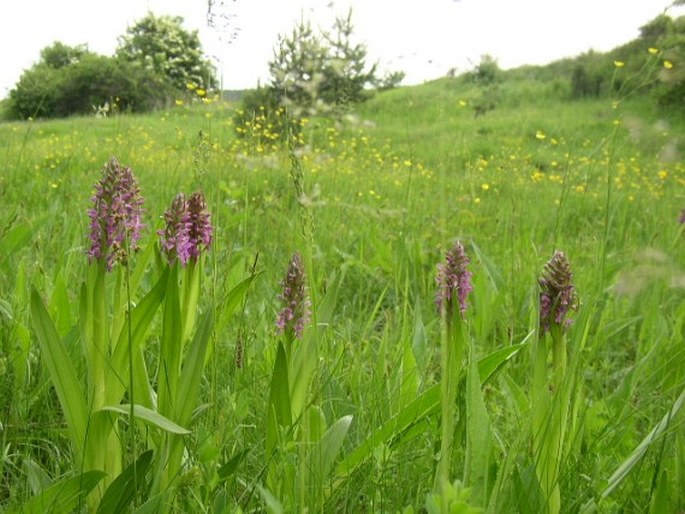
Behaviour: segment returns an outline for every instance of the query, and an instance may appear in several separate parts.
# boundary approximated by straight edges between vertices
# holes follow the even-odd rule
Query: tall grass
[[[204,191],[215,231],[213,245],[204,262],[198,312],[207,316],[207,350],[195,410],[179,424],[187,429],[177,474],[162,481],[175,495],[158,500],[178,510],[195,512],[272,511],[433,511],[447,504],[492,512],[544,512],[549,506],[545,493],[558,487],[560,511],[677,511],[685,508],[682,395],[685,386],[683,230],[677,219],[685,204],[683,160],[667,160],[662,148],[682,146],[683,120],[661,119],[638,97],[614,107],[608,101],[561,102],[544,86],[502,85],[502,105],[476,120],[469,106],[477,93],[446,80],[380,94],[360,109],[358,122],[338,126],[315,118],[303,127],[304,147],[288,150],[234,138],[230,105],[183,107],[151,115],[0,124],[0,150],[6,170],[0,177],[4,208],[0,213],[0,414],[0,503],[9,511],[59,509],[97,485],[99,476],[79,474],[78,449],[67,437],[69,422],[38,340],[34,288],[42,298],[62,351],[80,378],[87,364],[79,352],[79,288],[87,273],[87,210],[99,169],[112,155],[133,168],[146,201],[145,237],[150,251],[132,256],[131,270],[142,267],[129,302],[134,310],[159,283],[160,258],[154,242],[170,198],[182,191]],[[571,402],[552,483],[541,487],[530,424],[535,411],[533,346],[538,337],[538,275],[555,249],[562,249],[572,262],[580,309],[566,336]],[[434,487],[441,441],[441,327],[434,303],[436,266],[453,240],[461,240],[470,257],[474,284],[464,325],[470,343],[461,365],[447,484],[436,501]],[[135,430],[136,439],[122,439],[121,491],[137,490],[128,505],[144,510],[163,452],[159,433],[121,418],[116,430]],[[314,309],[313,322],[302,341],[293,339],[289,357],[276,326],[283,272],[295,251],[302,252]],[[144,365],[156,370],[168,332],[162,310],[152,318],[142,348]]]

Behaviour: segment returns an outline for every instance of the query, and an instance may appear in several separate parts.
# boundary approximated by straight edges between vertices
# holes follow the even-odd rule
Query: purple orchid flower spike
[[[439,312],[451,313],[455,309],[454,301],[458,302],[459,310],[463,318],[467,309],[467,296],[473,289],[471,280],[472,274],[467,268],[470,262],[462,244],[458,241],[446,254],[446,258],[444,263],[438,265],[438,272],[436,278],[436,282],[438,289],[436,295],[436,304]]]
[[[306,284],[306,278],[302,258],[298,251],[293,256],[287,270],[286,275],[281,283],[282,291],[279,297],[283,306],[276,321],[276,325],[279,333],[291,331],[296,338],[301,338],[305,327],[309,323],[311,315],[310,309],[311,305]]]
[[[122,167],[116,159],[112,158],[103,168],[103,176],[95,187],[95,193],[91,199],[93,206],[87,213],[91,221],[89,237],[90,247],[87,253],[90,261],[105,259],[106,269],[110,272],[116,262],[127,264],[128,250],[138,250],[137,244],[142,226],[141,219],[143,200],[136,180],[130,167]]]
[[[564,329],[572,323],[572,319],[568,317],[571,311],[578,310],[578,301],[573,282],[573,277],[568,260],[562,251],[555,251],[554,255],[546,264],[542,275],[538,280],[540,288],[540,328],[543,334],[551,330],[552,326],[558,326]]]

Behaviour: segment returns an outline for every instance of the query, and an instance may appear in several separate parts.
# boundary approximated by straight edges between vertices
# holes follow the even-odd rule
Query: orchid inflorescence
[[[194,193],[187,200],[183,193],[177,194],[168,210],[163,214],[166,225],[165,229],[157,232],[161,237],[161,247],[171,265],[177,260],[185,267],[189,261],[197,261],[202,251],[211,246],[213,231],[210,214],[207,210],[206,202],[203,193],[199,191]]]
[[[539,298],[540,302],[540,328],[543,333],[550,331],[554,325],[565,328],[572,324],[572,319],[568,317],[571,311],[577,310],[578,302],[573,281],[573,277],[568,260],[563,252],[557,250],[545,266],[543,274],[538,280],[540,288]]]
[[[122,167],[116,159],[112,158],[104,165],[102,179],[95,185],[95,193],[92,197],[93,207],[87,212],[91,221],[89,237],[90,241],[90,248],[87,253],[91,262],[104,259],[107,271],[111,271],[116,261],[126,265],[129,250],[136,250],[142,226],[141,219],[143,200],[136,180],[130,167]]]
[[[459,310],[462,316],[464,316],[467,308],[467,296],[473,289],[471,281],[472,274],[467,268],[470,262],[469,258],[466,254],[462,243],[458,241],[446,254],[445,262],[438,265],[438,272],[436,278],[437,289],[436,298],[436,304],[439,312],[445,312],[449,313],[453,311],[455,299],[458,302]]]
[[[282,291],[279,297],[283,306],[276,320],[276,325],[280,334],[291,330],[296,338],[301,338],[304,328],[310,320],[311,312],[310,313],[311,304],[308,293],[306,283],[306,278],[302,258],[299,252],[295,252],[291,260],[284,278],[281,283]]]

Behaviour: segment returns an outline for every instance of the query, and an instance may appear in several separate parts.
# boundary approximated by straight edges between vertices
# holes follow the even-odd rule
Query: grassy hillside
[[[259,119],[240,129],[262,137],[236,139],[231,104],[184,107],[143,116],[0,123],[0,506],[16,510],[51,484],[75,488],[73,503],[58,498],[56,512],[65,506],[89,505],[93,510],[98,493],[87,494],[48,356],[38,348],[41,315],[30,293],[33,286],[45,302],[80,383],[85,384],[82,285],[92,273],[85,251],[88,249],[88,210],[100,169],[112,155],[131,166],[145,198],[143,251],[129,258],[136,286],[120,315],[142,303],[167,266],[153,245],[175,193],[203,190],[215,229],[211,249],[203,260],[198,319],[214,312],[200,391],[190,399],[195,409],[179,474],[170,478],[174,497],[157,484],[166,431],[152,423],[113,414],[125,465],[151,447],[153,464],[123,486],[141,506],[148,499],[181,511],[421,512],[446,506],[452,493],[464,503],[491,512],[676,512],[685,509],[685,439],[681,411],[685,388],[685,263],[683,225],[677,221],[685,205],[684,120],[660,115],[648,99],[568,101],[557,83],[514,78],[499,85],[497,108],[475,118],[473,109],[481,90],[451,78],[379,94],[360,107],[355,118],[339,124],[312,118],[302,127],[304,145],[291,153],[268,141],[269,127]],[[462,240],[473,272],[473,291],[462,323],[468,350],[458,365],[464,378],[459,389],[449,480],[459,483],[433,498],[443,407],[438,384],[447,379],[441,367],[441,315],[436,311],[436,267],[455,240]],[[552,418],[567,405],[562,446],[554,452],[558,470],[553,484],[544,484],[534,418],[540,414],[540,385],[532,374],[548,368],[540,329],[537,281],[555,250],[563,250],[571,263],[579,308],[566,332],[567,371],[544,382]],[[276,333],[281,282],[293,252],[303,253],[314,321],[281,357],[286,338]],[[148,369],[149,389],[157,393],[166,334],[162,306],[151,317],[137,365]],[[110,292],[133,278],[120,266],[104,280]],[[112,318],[117,316],[117,299],[109,299]],[[307,376],[301,391],[292,384]],[[558,484],[559,506],[551,498]]]

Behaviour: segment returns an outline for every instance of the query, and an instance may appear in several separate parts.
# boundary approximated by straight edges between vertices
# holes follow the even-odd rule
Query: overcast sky
[[[605,51],[637,37],[640,27],[666,9],[673,0],[284,0],[223,0],[233,19],[227,31],[219,31],[206,27],[207,0],[5,0],[0,8],[0,98],[6,96],[23,71],[38,59],[40,50],[58,40],[68,45],[87,44],[92,51],[108,55],[115,51],[118,36],[148,12],[178,15],[185,18],[185,28],[199,30],[203,48],[221,71],[224,89],[249,88],[268,80],[268,64],[279,34],[289,33],[302,14],[320,28],[330,28],[334,15],[344,13],[351,5],[357,41],[366,43],[370,59],[379,62],[381,70],[406,72],[405,84],[413,84],[445,75],[451,67],[463,72],[471,68],[485,52],[495,57],[503,69],[525,64],[543,64],[562,57],[573,56],[590,49]],[[668,11],[672,15],[683,14],[683,9]]]

